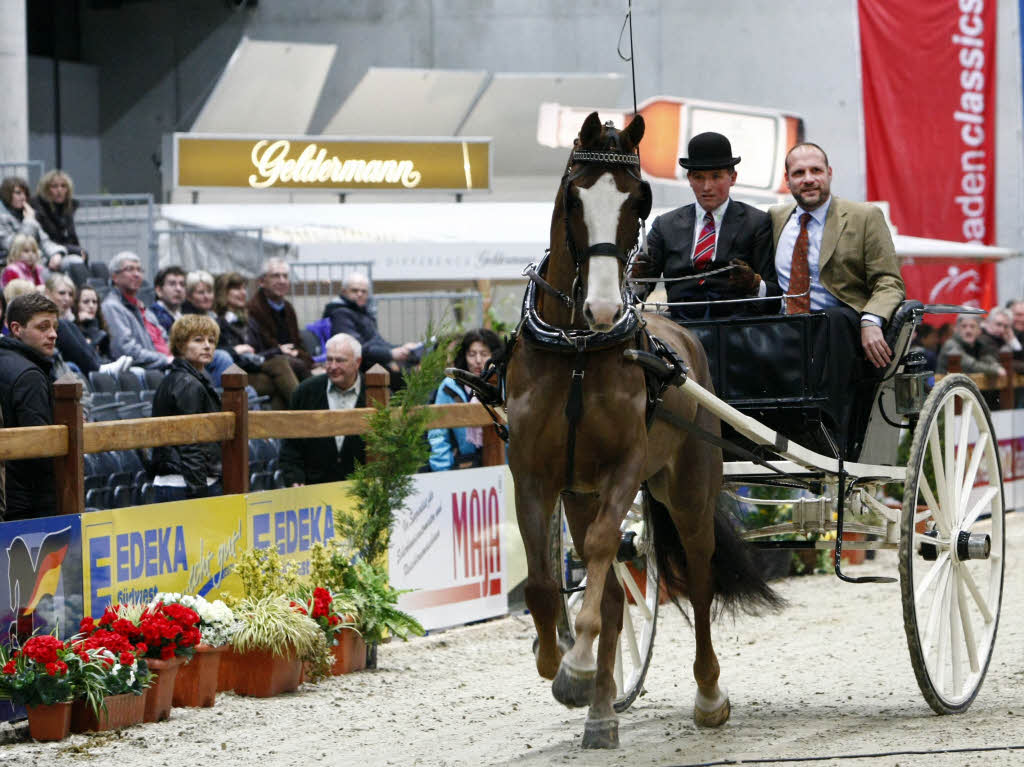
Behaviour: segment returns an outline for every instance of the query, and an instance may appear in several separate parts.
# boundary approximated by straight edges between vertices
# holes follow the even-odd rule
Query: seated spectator
[[[139,256],[129,251],[122,251],[112,259],[109,266],[113,288],[101,304],[110,337],[112,357],[130,356],[136,366],[153,369],[165,369],[173,360],[165,331],[151,316],[146,314],[146,308],[136,296],[143,282],[143,270]]]
[[[37,244],[31,236],[23,234],[18,234],[12,239],[8,253],[8,261],[0,276],[0,285],[5,287],[11,280],[18,279],[26,280],[36,286],[42,286],[45,280],[43,268],[39,265],[40,254]]]
[[[75,308],[75,321],[87,341],[96,351],[102,362],[110,362],[110,339],[104,324],[100,305],[98,292],[91,286],[85,285],[78,291]]]
[[[181,267],[172,265],[159,270],[154,280],[154,289],[157,299],[147,310],[151,315],[151,321],[155,320],[168,334],[174,322],[182,316],[182,305],[185,299],[185,284],[186,276],[185,272]]]
[[[481,450],[483,442],[483,430],[480,426],[445,429],[430,429],[427,434],[431,450],[429,464],[431,471],[471,468],[481,465]],[[460,343],[452,366],[479,376],[490,359],[502,347],[502,342],[494,332],[483,327],[466,333]],[[446,377],[437,390],[435,404],[463,403],[477,400],[473,392],[452,378]]]
[[[67,253],[87,260],[87,254],[80,244],[74,224],[74,214],[78,207],[78,201],[73,198],[73,183],[69,175],[60,170],[51,170],[42,176],[37,187],[37,195],[31,199],[30,204],[35,212],[38,223],[53,242],[65,248]]]
[[[174,358],[169,371],[154,393],[152,416],[172,416],[218,412],[222,409],[220,398],[204,369],[212,360],[219,336],[217,324],[210,318],[199,315],[187,315],[173,323],[170,340]],[[157,502],[222,495],[221,479],[222,473],[221,448],[219,443],[154,447],[152,459],[155,476],[153,484]]]
[[[46,282],[46,294],[59,308],[59,321],[57,347],[63,360],[76,366],[81,373],[86,374],[98,370],[116,374],[131,367],[132,359],[124,355],[114,362],[104,362],[74,320],[73,310],[75,287],[71,279],[64,274],[53,273]]]
[[[365,384],[360,370],[361,352],[359,342],[349,335],[342,334],[330,337],[326,345],[326,373],[311,377],[301,383],[292,395],[290,408],[294,410],[341,410],[365,406]],[[285,439],[282,444],[280,464],[286,486],[298,486],[345,480],[354,469],[356,464],[365,460],[365,446],[361,437],[353,435],[333,437],[298,439]]]
[[[15,298],[26,293],[39,292],[43,291],[42,286],[38,286],[27,280],[19,278],[10,281],[3,289],[3,293],[6,299],[8,304]]]
[[[299,381],[304,380],[311,375],[313,364],[311,356],[303,346],[294,308],[286,298],[290,288],[288,263],[281,259],[273,257],[265,263],[259,279],[259,288],[249,304],[248,339],[255,352],[266,357],[284,354]]]
[[[233,272],[218,276],[216,281],[215,300],[214,304],[220,331],[219,347],[230,354],[238,365],[250,375],[249,382],[258,394],[271,396],[270,405],[273,409],[284,409],[290,400],[292,393],[299,384],[286,355],[279,354],[267,357],[257,354],[248,341],[247,287],[245,278],[240,274]]]
[[[13,239],[19,234],[24,234],[32,238],[44,256],[48,269],[59,270],[66,251],[64,247],[52,241],[47,233],[38,223],[34,209],[29,204],[30,193],[26,180],[16,177],[7,177],[0,184],[0,240],[0,261],[6,256],[9,262]]]
[[[0,408],[5,428],[53,425],[53,398],[51,384],[52,359],[55,351],[58,323],[58,310],[53,301],[35,290],[14,299],[8,304],[7,323],[12,336],[0,338]],[[57,512],[53,458],[37,458],[6,461],[6,520],[50,516]]]
[[[979,336],[979,340],[990,354],[998,359],[1001,352],[1007,352],[1011,355],[1022,350],[1021,343],[1013,332],[1011,314],[1006,308],[996,307],[989,312],[986,318],[981,324],[981,332]],[[1014,360],[1013,364],[1016,371],[1024,372],[1024,367],[1017,367],[1024,364]]]
[[[208,272],[200,270],[187,273],[185,284],[185,292],[186,298],[181,308],[184,314],[202,314],[217,319],[214,310],[214,277]]]
[[[949,356],[955,354],[960,355],[961,372],[966,373],[980,373],[999,376],[1005,375],[1005,370],[1000,364],[997,357],[979,340],[981,329],[977,315],[960,314],[957,318],[951,338],[943,344],[939,354],[936,373],[947,373],[949,368]]]
[[[341,294],[338,299],[327,304],[322,316],[331,320],[331,334],[347,333],[356,338],[363,347],[363,371],[367,370],[375,364],[380,364],[395,373],[399,372],[401,363],[414,363],[417,352],[422,349],[422,344],[410,341],[398,347],[385,340],[379,333],[376,318],[368,311],[370,288],[368,277],[362,272],[351,272],[343,279]]]

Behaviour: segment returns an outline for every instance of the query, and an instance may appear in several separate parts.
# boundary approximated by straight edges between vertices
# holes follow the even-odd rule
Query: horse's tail
[[[715,601],[714,613],[742,611],[754,615],[780,609],[787,603],[768,584],[754,561],[751,548],[740,536],[732,514],[719,502],[714,515],[715,549],[712,558],[712,572]],[[676,597],[688,595],[686,571],[686,553],[676,527],[667,508],[648,494],[654,535],[656,561],[662,581],[675,604],[682,609]]]

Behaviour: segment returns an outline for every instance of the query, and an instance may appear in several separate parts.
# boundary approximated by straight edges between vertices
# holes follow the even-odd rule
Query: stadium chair
[[[273,480],[273,488],[283,488],[286,486],[283,471],[279,469],[274,471],[272,476]]]
[[[132,391],[137,392],[141,392],[146,388],[138,376],[134,373],[128,370],[122,370],[117,376],[118,389],[123,392]]]
[[[92,422],[100,422],[120,420],[120,413],[121,403],[113,402],[100,405],[94,405],[89,411],[89,420]]]
[[[305,330],[299,332],[303,340],[304,345],[316,363],[323,362],[326,358],[326,343],[329,339],[331,334],[331,322],[329,318],[323,318],[306,326]],[[311,338],[316,340],[316,347],[311,346]]]
[[[112,289],[108,281],[99,279],[91,276],[88,280],[88,285],[96,290],[101,303],[106,296]]]
[[[163,370],[150,369],[146,369],[145,372],[146,389],[155,391],[163,380],[166,374]]]
[[[65,265],[65,272],[75,284],[76,289],[79,289],[88,282],[90,276],[89,269],[85,263],[70,263]]]
[[[95,393],[106,393],[115,394],[119,389],[118,382],[111,374],[103,372],[97,370],[90,372],[88,376],[91,390]]]
[[[111,502],[113,508],[124,508],[133,505],[135,500],[136,490],[132,485],[117,485],[113,491]]]
[[[97,407],[112,405],[116,402],[116,397],[115,393],[109,392],[97,392],[93,391],[91,394],[92,398],[91,403],[94,408]]]
[[[106,487],[100,487],[87,490],[85,494],[85,507],[97,510],[102,510],[110,507],[110,490]]]
[[[135,502],[136,505],[143,505],[155,503],[155,495],[152,483],[148,481],[146,481],[138,487]]]
[[[110,277],[108,265],[104,262],[94,260],[89,263],[88,267],[92,278],[100,280],[105,284],[109,284]]]

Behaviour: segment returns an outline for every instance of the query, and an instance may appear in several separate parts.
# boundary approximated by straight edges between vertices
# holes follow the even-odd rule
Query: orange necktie
[[[812,215],[805,212],[800,217],[800,230],[793,250],[788,294],[807,294],[787,299],[786,314],[804,314],[810,312],[810,297],[809,293],[810,281],[808,259],[808,234],[807,225]]]

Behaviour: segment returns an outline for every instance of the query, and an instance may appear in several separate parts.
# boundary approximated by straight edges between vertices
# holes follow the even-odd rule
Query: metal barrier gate
[[[289,298],[294,307],[301,327],[320,319],[325,306],[340,294],[343,281],[347,275],[357,272],[365,273],[372,283],[372,262],[313,262],[295,261],[289,263],[291,290]]]
[[[156,256],[152,241],[154,222],[154,203],[152,194],[135,194],[131,195],[90,195],[76,196],[79,206],[74,216],[75,226],[80,242],[88,253],[91,261],[109,262],[120,251],[133,251],[145,266],[147,278],[151,280],[156,270]]]
[[[378,327],[382,336],[392,343],[399,344],[404,342],[424,340],[428,331],[459,332],[483,326],[483,302],[481,294],[475,291],[460,292],[384,293],[376,295]]]
[[[30,191],[30,196],[35,194],[36,188],[45,171],[45,166],[42,161],[34,160],[20,161],[0,162],[0,178],[5,178],[13,176],[17,176],[25,179],[28,183]]]

